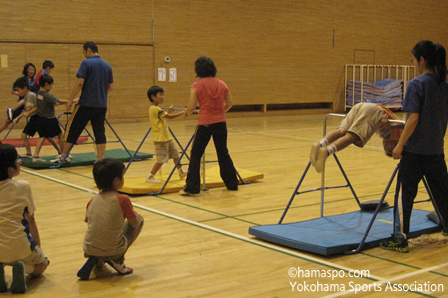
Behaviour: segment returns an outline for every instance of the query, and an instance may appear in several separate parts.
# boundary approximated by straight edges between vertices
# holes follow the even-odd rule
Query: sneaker
[[[318,143],[314,143],[311,148],[310,156],[310,160],[311,164],[315,167],[316,162],[318,158],[319,148],[321,148],[320,144]]]
[[[179,178],[182,179],[186,177],[188,173],[188,171],[184,171],[184,170],[180,168],[178,171],[179,175]]]
[[[26,289],[25,269],[24,264],[23,262],[19,261],[14,263],[12,271],[13,273],[13,280],[10,289],[12,293],[25,293]]]
[[[328,153],[327,149],[323,147],[320,147],[318,152],[318,156],[314,166],[317,172],[320,173],[323,171],[325,164],[327,158],[329,154]]]
[[[56,163],[62,163],[63,161],[63,159],[59,154],[55,159],[51,160],[51,162]],[[67,157],[64,162],[65,163],[70,163],[70,157]]]
[[[32,158],[32,162],[45,162],[47,161],[43,159],[38,156],[33,156]]]
[[[7,119],[10,121],[13,121],[13,109],[11,108],[7,108],[6,111],[7,115]]]
[[[59,159],[61,159],[61,154],[60,154],[58,155],[57,155],[55,159],[49,160],[52,162],[58,162]],[[69,154],[68,157],[66,160],[67,161],[68,158],[68,162],[70,162],[70,158],[73,158],[73,155],[71,154]]]
[[[0,293],[5,292],[8,290],[7,284],[5,278],[4,267],[2,263],[0,263]]]
[[[106,262],[112,267],[121,275],[125,275],[133,273],[133,269],[125,266],[124,262],[118,263],[120,262],[108,261]]]
[[[180,195],[183,196],[190,196],[194,194],[187,192],[183,189],[182,188],[179,192]]]
[[[22,158],[33,158],[33,155],[29,153],[24,154],[20,155],[18,155]]]
[[[394,238],[390,239],[387,239],[380,242],[380,247],[387,250],[392,250],[403,253],[408,253],[409,251],[409,247],[407,239],[399,239]]]
[[[151,176],[147,177],[145,181],[147,183],[158,183],[162,182],[160,180],[156,180],[152,174]]]

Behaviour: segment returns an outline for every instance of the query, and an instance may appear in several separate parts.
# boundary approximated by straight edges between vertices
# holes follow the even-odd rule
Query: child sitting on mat
[[[320,142],[312,145],[310,156],[310,161],[318,173],[322,172],[326,160],[328,156],[341,150],[352,144],[362,148],[369,140],[376,131],[383,139],[383,146],[387,156],[392,156],[392,152],[399,140],[404,124],[400,123],[389,123],[388,119],[399,120],[394,113],[384,106],[371,103],[359,103],[354,106],[342,121],[337,129],[328,133]]]
[[[91,199],[87,205],[86,211],[85,222],[89,225],[84,238],[84,254],[88,259],[84,266],[78,271],[77,276],[84,280],[88,280],[91,272],[95,265],[100,270],[104,265],[105,261],[116,270],[121,275],[131,274],[133,269],[124,265],[124,256],[128,249],[138,236],[143,226],[144,221],[142,217],[134,211],[131,201],[127,195],[120,194],[116,191],[123,187],[125,166],[121,161],[110,158],[106,158],[98,161],[94,166],[93,171],[94,180],[101,192]]]
[[[6,144],[0,144],[0,236],[0,293],[8,290],[5,278],[4,265],[8,265],[12,266],[13,278],[10,290],[14,293],[24,293],[26,290],[26,283],[25,274],[29,274],[32,276],[40,276],[46,269],[49,264],[49,260],[42,251],[40,247],[40,237],[34,214],[36,209],[34,203],[30,185],[27,181],[21,180],[14,180],[12,179],[20,174],[20,168],[21,160],[18,156],[16,149],[12,145]]]
[[[58,152],[59,158],[62,150],[64,141],[63,138],[63,134],[58,121],[55,115],[55,105],[67,104],[69,100],[62,100],[49,93],[53,86],[53,79],[49,74],[45,74],[40,77],[39,82],[41,89],[37,94],[38,131],[40,138],[36,146],[33,161],[46,161],[39,158],[40,151],[45,140],[52,140],[57,136],[60,145],[55,147]]]
[[[158,105],[164,102],[164,89],[158,86],[153,86],[148,89],[147,95],[152,104],[149,110],[150,122],[152,129],[152,138],[155,146],[155,150],[157,161],[154,165],[149,175],[146,179],[146,183],[160,183],[160,181],[155,179],[155,175],[159,170],[163,164],[168,162],[168,159],[173,159],[174,164],[177,164],[179,157],[178,151],[173,142],[165,119],[172,119],[184,115],[184,110],[177,113],[170,114],[165,111]],[[183,170],[180,164],[177,167],[179,175],[181,179],[187,176],[187,172]]]

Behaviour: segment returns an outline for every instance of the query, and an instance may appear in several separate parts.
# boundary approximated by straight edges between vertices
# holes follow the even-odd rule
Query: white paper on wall
[[[158,68],[158,81],[166,81],[166,68]]]
[[[169,71],[169,82],[177,82],[177,69],[175,68],[170,68]]]

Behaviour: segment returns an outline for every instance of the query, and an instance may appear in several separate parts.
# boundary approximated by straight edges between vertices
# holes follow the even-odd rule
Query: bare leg
[[[61,154],[64,146],[64,142],[63,133],[62,133],[58,135],[58,139],[59,145],[60,150],[59,151],[58,150],[59,154]]]
[[[53,138],[47,138],[47,139],[53,146],[57,151],[59,155],[61,153],[60,148],[56,142]]]
[[[330,144],[334,142],[340,138],[346,135],[348,131],[342,128],[338,128],[338,129],[332,131],[326,134],[327,135],[323,138],[327,139],[328,143]]]
[[[35,153],[34,155],[35,157],[39,157],[40,151],[44,142],[45,142],[46,138],[40,138],[37,144],[35,149]]]
[[[21,138],[26,149],[27,154],[32,154],[31,150],[31,146],[29,141],[28,139],[28,135],[24,133],[22,133],[21,136]]]
[[[8,120],[4,120],[6,121],[1,125],[0,129],[0,133],[4,131],[12,122]]]
[[[39,265],[35,265],[34,268],[33,272],[30,273],[31,276],[36,277],[40,276],[45,271],[48,266],[47,264],[37,264]]]
[[[151,174],[154,175],[158,172],[163,165],[163,163],[155,163],[151,171]]]
[[[356,141],[359,140],[359,136],[351,132],[347,132],[344,136],[339,138],[335,141],[334,141],[332,145],[335,145],[337,149],[337,151],[339,151],[347,147],[352,144]]]
[[[175,157],[177,158],[173,158],[173,161],[175,165],[176,165],[179,159],[179,157]],[[180,164],[176,167],[179,169],[183,168],[182,167]]]
[[[104,156],[106,148],[106,144],[96,144],[97,152],[97,160],[100,160],[104,158]]]
[[[318,173],[322,172],[325,165],[325,162],[328,156],[347,147],[352,144],[360,138],[355,134],[351,132],[346,132],[346,134],[335,141],[326,147],[319,147],[317,157],[313,165]]]
[[[62,149],[61,157],[63,158],[67,157],[67,156],[73,145],[73,143],[65,142],[63,146],[63,151]]]
[[[155,179],[154,176],[160,169],[162,167],[163,163],[155,163],[152,169],[150,174],[148,176],[145,181],[147,183],[160,183],[160,181]]]
[[[347,130],[342,128],[338,128],[338,129],[331,131],[325,135],[325,137],[319,142],[321,143],[314,143],[311,148],[310,157],[310,161],[313,166],[316,166],[316,163],[318,159],[318,154],[321,147],[325,147],[345,136],[346,136],[347,132]]]

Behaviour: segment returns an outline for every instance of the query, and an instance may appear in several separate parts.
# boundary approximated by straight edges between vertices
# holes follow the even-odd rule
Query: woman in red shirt
[[[187,116],[193,113],[199,104],[199,119],[195,138],[191,152],[190,162],[186,182],[186,186],[179,193],[182,195],[199,194],[200,190],[200,160],[211,137],[213,138],[220,168],[220,174],[226,186],[230,190],[238,190],[238,181],[236,175],[236,171],[231,158],[228,152],[227,145],[226,113],[232,106],[232,97],[226,84],[221,79],[215,78],[217,71],[215,64],[210,58],[202,56],[195,61],[195,71],[199,80],[192,84],[190,91],[190,100],[185,114]]]

